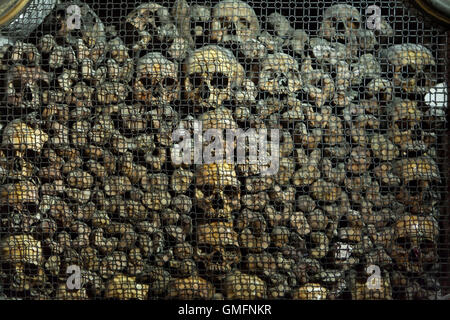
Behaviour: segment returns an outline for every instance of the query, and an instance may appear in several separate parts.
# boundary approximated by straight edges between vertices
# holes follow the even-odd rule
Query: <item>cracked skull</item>
[[[240,184],[237,178],[235,170],[233,165],[226,163],[214,163],[210,164],[203,164],[197,169],[195,187],[195,198],[197,206],[203,210],[206,217],[211,218],[220,218],[229,219],[232,212],[240,208]]]
[[[197,243],[195,253],[196,260],[204,264],[205,269],[208,274],[218,274],[226,273],[232,270],[233,265],[240,263],[241,255],[239,248],[238,237],[237,233],[233,229],[232,222],[211,222],[213,223],[199,225],[197,228]]]
[[[184,84],[188,100],[192,101],[197,107],[217,108],[226,100],[231,99],[232,88],[241,86],[244,79],[244,70],[232,53],[228,50],[217,46],[209,45],[194,51],[187,60],[185,66],[186,77]]]

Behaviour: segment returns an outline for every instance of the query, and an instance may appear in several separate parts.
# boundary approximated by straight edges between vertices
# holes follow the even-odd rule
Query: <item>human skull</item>
[[[17,65],[8,70],[6,77],[6,91],[7,103],[20,108],[25,108],[38,109],[41,105],[42,100],[41,91],[49,86],[50,77],[48,73],[38,66],[32,67],[28,67],[21,65]]]
[[[157,52],[151,52],[140,58],[137,63],[136,80],[133,89],[135,99],[146,103],[155,106],[167,105],[177,98],[178,98],[180,90],[180,84],[178,78],[178,67],[177,63],[170,61]]]
[[[398,221],[395,225],[395,234],[391,249],[391,256],[399,267],[406,272],[421,273],[427,269],[431,264],[436,263],[436,257],[438,230],[438,224],[432,217],[416,216],[413,215],[409,216],[405,216]]]
[[[230,300],[235,299],[249,300],[258,299],[265,299],[267,296],[266,290],[266,286],[265,282],[255,275],[251,275],[243,273],[239,271],[235,271],[226,276],[224,283],[224,287],[225,297]]]
[[[26,123],[26,120],[19,119],[15,119],[8,124],[5,128],[3,132],[2,142],[2,146],[10,148],[15,151],[15,153],[19,155],[27,151],[33,151],[39,153],[42,149],[44,145],[48,140],[48,135],[42,130],[37,126],[33,127]]]
[[[170,14],[169,9],[159,4],[150,2],[142,4],[136,8],[127,16],[126,21],[128,23],[142,36],[144,33],[149,35],[149,39],[156,38],[163,41],[168,32],[176,33],[176,28],[172,21]]]
[[[213,163],[211,164],[203,164],[197,169],[195,177],[195,199],[197,206],[203,210],[205,215],[209,218],[216,218],[229,219],[232,212],[240,208],[240,184],[237,178],[233,164],[223,163]]]
[[[86,46],[92,49],[101,42],[105,42],[106,37],[104,24],[94,11],[90,8],[88,4],[83,3],[79,3],[78,6],[80,10],[80,15],[81,19],[80,28],[76,29],[69,28],[68,23],[70,20],[68,12],[66,11],[68,7],[67,4],[61,3],[56,6],[53,14],[52,14],[47,18],[49,26],[53,29],[57,26],[56,34],[57,38],[61,38],[66,42],[72,45],[76,45],[79,40]],[[81,39],[79,38],[81,33]]]
[[[294,58],[284,53],[269,54],[262,62],[259,78],[259,86],[260,90],[270,93],[272,95],[291,95],[300,90],[302,85],[298,63]]]
[[[231,271],[234,265],[240,262],[241,258],[241,254],[239,249],[238,234],[234,231],[232,222],[221,222],[219,221],[206,224],[200,224],[197,228],[195,254],[195,258],[199,263],[203,263],[205,272],[208,274],[222,274]]]
[[[203,5],[193,4],[190,9],[190,22],[189,26],[190,32],[194,42],[198,42],[202,41],[203,43],[206,42],[209,30],[209,26],[211,18],[211,8],[207,6]]]
[[[308,283],[295,290],[293,294],[293,299],[298,300],[322,300],[326,299],[328,294],[328,290],[324,287],[317,283]]]
[[[333,96],[335,89],[334,81],[329,74],[324,71],[320,69],[314,70],[311,64],[312,63],[310,58],[304,60],[304,62],[301,68],[302,76],[302,80],[303,84],[301,88],[306,95],[305,99],[318,107],[322,107],[326,101],[330,100]]]
[[[109,299],[122,300],[145,300],[147,297],[149,289],[149,285],[145,284],[137,283],[135,278],[127,276],[122,274],[118,274],[113,278],[106,284],[105,293],[105,298]]]
[[[7,265],[2,266],[10,278],[10,287],[12,290],[23,291],[42,286],[46,279],[45,273],[42,267],[43,260],[41,243],[29,235],[25,235],[15,235],[4,238],[0,244],[0,253],[1,261]]]
[[[7,184],[0,187],[0,204],[7,206],[8,209],[14,209],[20,212],[27,208],[29,211],[34,212],[38,208],[39,204],[39,190],[37,186],[30,181],[22,181],[12,184]]]
[[[419,212],[427,207],[425,206],[437,197],[432,189],[432,183],[440,181],[439,169],[434,160],[428,157],[421,157],[417,158],[412,158],[404,159],[394,162],[393,167],[393,172],[400,177],[402,184],[399,192],[396,196],[399,201],[404,204],[410,206],[413,212]]]
[[[208,45],[194,51],[187,59],[185,65],[185,69],[186,77],[184,81],[184,85],[188,100],[194,102],[197,108],[216,108],[222,105],[223,101],[231,99],[232,88],[241,86],[244,79],[244,69],[229,50],[212,45]]]
[[[171,299],[180,299],[184,300],[199,299],[212,299],[214,295],[215,291],[214,287],[211,283],[200,277],[196,276],[192,276],[185,278],[177,278],[170,282],[169,284],[167,297]]]
[[[410,150],[425,151],[427,147],[422,140],[421,131],[422,112],[417,106],[417,101],[407,100],[394,100],[388,110],[389,123],[388,128],[388,135],[393,143],[399,146],[403,150]]]
[[[255,39],[259,32],[260,31],[258,19],[253,9],[245,2],[237,0],[223,0],[213,7],[212,12],[211,35],[211,39],[221,43],[238,42],[244,42],[251,39]]]
[[[361,16],[359,10],[347,4],[337,4],[326,9],[323,15],[323,21],[321,26],[320,33],[323,37],[329,40],[338,42],[349,45],[355,43],[358,32],[361,26]]]
[[[399,44],[391,47],[382,52],[382,54],[388,61],[391,70],[387,70],[392,73],[392,80],[394,87],[399,88],[406,93],[411,93],[426,94],[436,83],[435,74],[436,63],[430,50],[421,45],[415,44]]]

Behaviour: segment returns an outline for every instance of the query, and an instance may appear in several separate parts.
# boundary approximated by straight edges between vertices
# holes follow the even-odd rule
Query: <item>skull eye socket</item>
[[[175,85],[176,84],[176,80],[173,78],[168,77],[163,79],[162,83],[164,87],[171,87]]]
[[[144,77],[140,79],[140,81],[145,89],[146,90],[153,90],[155,89],[154,80],[153,78],[145,77]]]
[[[424,189],[422,186],[420,181],[416,180],[412,180],[408,182],[406,186],[410,195],[413,196],[418,196],[422,193]]]
[[[202,75],[199,73],[195,73],[190,75],[189,76],[189,80],[191,84],[192,84],[194,88],[197,88],[201,86],[202,82]]]
[[[227,87],[228,87],[228,77],[224,74],[219,72],[215,72],[212,77],[212,79],[211,84],[215,87],[219,89],[223,89]]]
[[[398,119],[400,120],[395,121],[395,125],[398,129],[404,131],[402,130],[407,130],[411,129],[410,121],[409,121],[406,119]]]
[[[360,27],[360,22],[356,20],[353,17],[349,23],[349,27],[352,29],[359,29]]]
[[[425,65],[423,69],[425,73],[432,74],[437,72],[437,69],[435,65],[427,64],[429,65]]]
[[[224,247],[224,249],[226,253],[226,254],[231,255],[235,254],[238,250],[238,247],[234,245],[229,244]]]
[[[202,186],[201,190],[204,196],[207,197],[211,196],[213,194],[214,188],[212,185],[208,184]]]
[[[433,250],[434,249],[434,245],[433,241],[432,241],[428,239],[425,239],[421,241],[420,245],[420,249],[425,252],[429,252]]]
[[[410,241],[409,237],[400,237],[396,239],[396,244],[402,248],[406,250],[412,249],[411,248],[411,239]]]
[[[250,29],[251,25],[249,21],[248,21],[244,18],[240,18],[239,20],[239,24],[243,25],[245,29]]]
[[[30,263],[26,263],[25,262],[23,271],[26,276],[35,276],[37,275],[39,270],[38,266]]]
[[[224,193],[231,196],[237,194],[238,192],[238,188],[235,186],[234,186],[229,185],[224,187]]]
[[[297,70],[290,68],[288,71],[289,77],[292,78],[299,78],[299,74]]]
[[[213,246],[209,244],[205,243],[203,244],[199,244],[198,247],[203,253],[207,254],[211,254],[213,251]]]
[[[402,66],[401,71],[400,71],[403,78],[406,79],[410,79],[415,77],[416,75],[416,70],[414,66],[410,65],[405,65],[407,66]]]

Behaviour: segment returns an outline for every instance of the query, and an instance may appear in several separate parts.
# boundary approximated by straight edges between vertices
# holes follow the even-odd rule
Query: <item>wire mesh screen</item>
[[[24,8],[20,17],[4,27],[0,57],[1,87],[0,206],[0,298],[12,299],[442,299],[449,291],[447,197],[446,114],[447,34],[401,1],[215,1],[42,1],[36,0]]]

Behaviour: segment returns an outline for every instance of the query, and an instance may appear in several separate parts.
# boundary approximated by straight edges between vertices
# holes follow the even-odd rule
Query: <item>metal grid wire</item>
[[[186,2],[92,1],[56,3],[36,0],[25,9],[27,13],[2,33],[16,41],[3,46],[0,53],[1,81],[0,216],[0,298],[5,299],[361,299],[440,299],[449,292],[447,197],[447,171],[445,106],[439,105],[438,94],[425,101],[430,88],[447,81],[447,34],[403,1],[260,1]],[[203,132],[209,129],[264,129],[279,133],[279,153],[273,136],[267,153],[279,157],[279,169],[272,175],[261,175],[268,163],[175,163],[173,132],[193,133],[200,122]],[[26,27],[36,24],[36,30],[24,37]],[[372,27],[379,13],[382,29]],[[39,13],[51,11],[43,22]],[[222,142],[224,131],[213,141]],[[379,11],[365,11],[374,4]],[[220,156],[221,146],[213,153]]]

